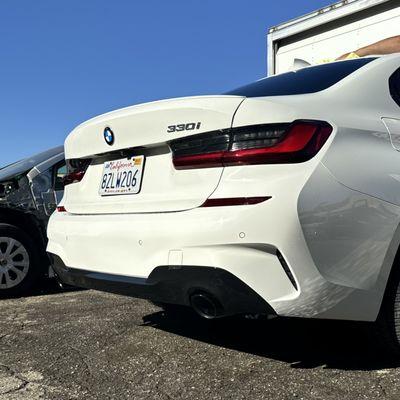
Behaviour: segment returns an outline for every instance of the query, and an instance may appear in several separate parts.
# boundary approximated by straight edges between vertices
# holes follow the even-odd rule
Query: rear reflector
[[[262,197],[249,197],[227,198],[220,198],[208,199],[203,203],[201,207],[210,207],[227,206],[250,205],[258,204],[267,200],[271,199],[271,196],[266,196]]]
[[[306,161],[315,156],[325,143],[332,131],[332,127],[327,122],[313,121],[296,121],[291,124],[258,125],[236,128],[226,131],[217,131],[176,140],[169,143],[173,154],[173,163],[176,169],[186,169],[220,167],[228,166],[258,164],[297,163]]]

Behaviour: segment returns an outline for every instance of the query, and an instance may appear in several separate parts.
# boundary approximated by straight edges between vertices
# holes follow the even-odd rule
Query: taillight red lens
[[[184,169],[207,168],[218,167],[222,166],[224,156],[225,152],[215,152],[213,153],[200,154],[190,155],[186,155],[173,157],[173,163],[176,169]]]
[[[204,153],[200,151],[205,145],[201,147],[185,146],[185,138],[179,140],[176,145],[173,141],[170,143],[173,154],[173,162],[176,169],[185,169],[217,167],[254,164],[297,163],[306,161],[315,156],[325,143],[332,131],[332,127],[328,123],[317,121],[297,121],[291,124],[263,125],[237,128],[233,128],[229,134],[229,143],[225,142],[225,148],[218,151]],[[198,142],[202,141],[201,135],[199,135]]]
[[[76,159],[72,160],[66,160],[68,172],[66,176],[64,177],[63,181],[65,186],[74,183],[80,182],[83,178],[90,163],[90,160],[86,159]]]
[[[74,183],[80,182],[83,178],[85,174],[86,171],[75,171],[77,172],[72,172],[66,175],[63,180],[64,184],[64,185],[68,185]]]

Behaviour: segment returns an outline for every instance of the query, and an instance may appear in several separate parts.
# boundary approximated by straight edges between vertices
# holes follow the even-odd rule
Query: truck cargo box
[[[295,58],[300,59],[312,64],[317,64],[326,60],[331,60],[343,54],[391,36],[400,35],[400,0],[346,0],[331,5],[316,11],[270,28],[267,36],[268,68],[268,75],[285,72],[293,69]]]

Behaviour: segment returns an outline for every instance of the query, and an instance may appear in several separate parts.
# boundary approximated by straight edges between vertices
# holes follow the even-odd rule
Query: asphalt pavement
[[[400,364],[383,355],[369,334],[369,325],[338,322],[289,319],[277,319],[268,321],[235,319],[208,323],[189,313],[169,315],[148,302],[94,291],[80,291],[60,292],[52,287],[37,295],[25,298],[0,300],[0,400],[25,399],[191,399],[321,399],[325,400],[400,399]]]

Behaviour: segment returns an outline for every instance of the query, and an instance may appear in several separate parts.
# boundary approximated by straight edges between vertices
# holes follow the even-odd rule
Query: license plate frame
[[[100,181],[100,185],[98,191],[100,196],[104,197],[109,196],[134,195],[141,192],[145,160],[144,154],[130,157],[103,162],[103,169]]]

